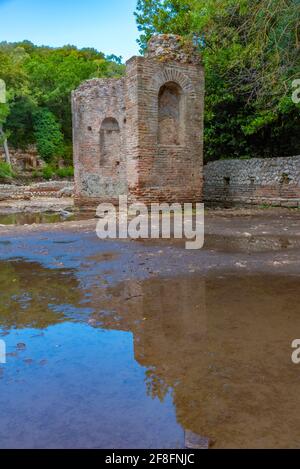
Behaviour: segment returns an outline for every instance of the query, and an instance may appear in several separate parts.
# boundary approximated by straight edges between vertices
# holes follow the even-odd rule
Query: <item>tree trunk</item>
[[[9,151],[7,140],[3,131],[3,129],[1,125],[0,126],[0,138],[4,138],[3,144],[5,156],[5,162],[11,166],[11,161]]]

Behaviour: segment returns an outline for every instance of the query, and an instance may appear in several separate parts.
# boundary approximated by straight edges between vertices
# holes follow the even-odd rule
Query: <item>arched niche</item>
[[[100,167],[111,167],[118,166],[120,162],[120,146],[121,142],[120,137],[120,128],[118,122],[115,118],[110,117],[103,120],[100,131]]]
[[[184,133],[183,100],[183,91],[180,85],[174,82],[167,82],[160,88],[158,96],[158,143],[161,145],[168,145],[177,146],[183,144]]]

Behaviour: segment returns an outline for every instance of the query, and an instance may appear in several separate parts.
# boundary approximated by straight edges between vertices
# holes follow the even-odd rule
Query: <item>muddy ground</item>
[[[0,366],[0,448],[184,448],[186,430],[210,439],[212,448],[299,448],[300,402],[300,366],[291,362],[291,342],[300,336],[300,232],[299,228],[300,212],[292,210],[270,209],[266,210],[223,210],[207,212],[205,246],[200,251],[187,251],[180,241],[100,241],[95,234],[96,220],[74,221],[56,224],[0,227],[0,270],[1,286],[0,335],[7,345],[7,364]]]
[[[205,272],[215,269],[224,269],[239,272],[263,271],[271,273],[300,273],[298,262],[300,250],[300,210],[275,209],[242,209],[220,210],[207,210],[205,217],[205,242],[204,249],[197,251],[188,251],[184,249],[185,242],[176,240],[131,240],[125,241],[99,240],[96,235],[97,219],[66,221],[62,223],[40,224],[33,224],[26,226],[17,226],[13,225],[0,227],[0,239],[5,243],[11,243],[10,256],[14,251],[19,254],[18,246],[22,246],[25,256],[32,251],[32,239],[47,241],[58,238],[63,239],[69,235],[75,236],[94,246],[124,250],[133,253],[130,262],[138,275],[140,271],[152,269],[156,274],[162,274],[178,269],[174,274],[188,271]],[[142,266],[135,262],[137,252],[138,258],[148,252],[153,253],[147,261],[147,266]],[[157,265],[155,261],[157,250],[160,254]],[[79,255],[85,255],[84,249]]]

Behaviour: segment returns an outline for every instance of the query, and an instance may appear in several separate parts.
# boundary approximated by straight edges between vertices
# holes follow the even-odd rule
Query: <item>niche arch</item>
[[[158,145],[177,146],[184,144],[184,103],[182,87],[177,83],[173,81],[170,81],[165,83],[160,87],[158,95]]]
[[[185,74],[183,72],[171,67],[167,67],[162,71],[160,71],[153,76],[150,84],[150,88],[155,94],[166,82],[174,82],[180,85],[184,93],[194,99],[196,96],[195,90],[192,82],[190,78]]]
[[[120,127],[116,118],[109,117],[104,119],[101,125],[100,132],[100,167],[105,168],[112,168],[120,164],[121,138],[120,131]]]

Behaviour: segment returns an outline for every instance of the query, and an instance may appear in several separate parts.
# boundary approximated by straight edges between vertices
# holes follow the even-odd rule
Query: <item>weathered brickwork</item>
[[[300,156],[294,156],[296,157],[263,159],[235,160],[222,160],[210,163],[204,167],[205,181],[204,197],[206,202],[222,202],[256,204],[269,204],[279,206],[300,207]]]
[[[75,198],[78,205],[96,204],[103,201],[117,203],[119,195],[128,195],[131,201],[158,202],[196,202],[202,200],[203,176],[203,127],[204,73],[200,58],[194,47],[182,43],[180,37],[172,35],[160,35],[152,37],[146,57],[134,57],[127,62],[125,79],[117,80],[112,79],[106,80],[94,79],[83,83],[73,94],[74,159],[75,167]]]

